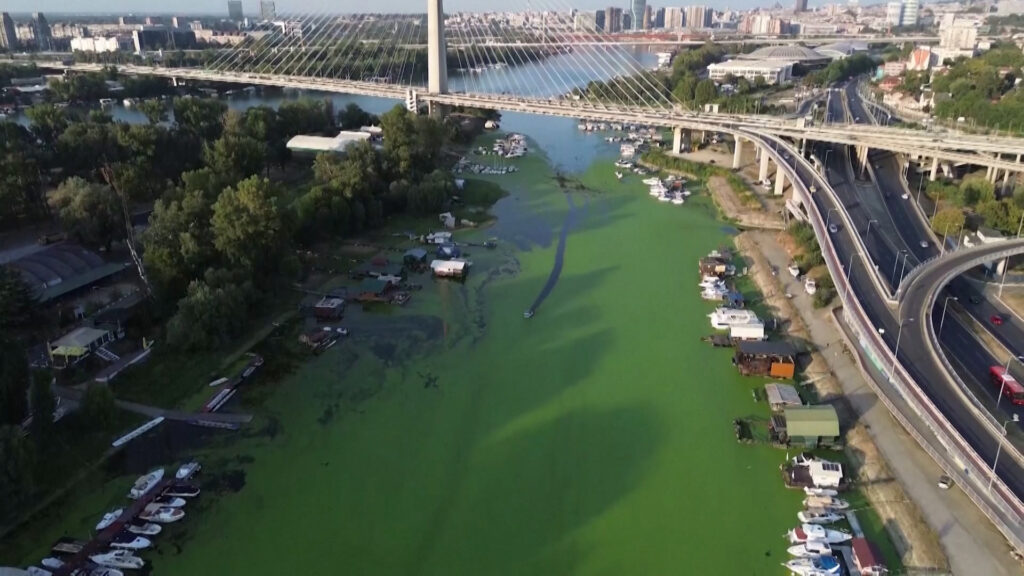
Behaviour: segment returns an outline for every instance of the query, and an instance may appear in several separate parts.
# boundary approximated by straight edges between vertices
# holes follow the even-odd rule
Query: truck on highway
[[[998,387],[1001,394],[1007,398],[1014,405],[1024,405],[1024,385],[1017,381],[1013,375],[1008,372],[1004,366],[992,366],[990,369],[990,378],[994,386]]]

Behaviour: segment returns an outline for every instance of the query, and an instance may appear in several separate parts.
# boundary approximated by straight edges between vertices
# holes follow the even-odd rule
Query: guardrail
[[[987,467],[973,449],[948,421],[920,388],[899,360],[894,363],[893,376],[889,381],[947,452],[941,453],[930,445],[893,403],[880,393],[886,406],[934,460],[955,479],[962,490],[1002,533],[1016,550],[1024,550],[1024,536],[1021,525],[1024,508],[1019,500],[1000,478],[995,479],[995,494],[987,493],[992,499],[992,504],[976,483],[980,481],[987,482]],[[850,325],[858,331],[860,345],[877,366],[892,360],[893,354],[865,313],[844,274],[842,264],[825,227],[825,220],[814,201],[809,201],[808,212],[814,216],[810,220],[821,245],[826,265],[833,279]],[[791,180],[795,191],[799,190],[805,198],[810,199],[810,193],[791,165],[781,162],[777,152],[764,146]],[[822,183],[820,177],[806,161],[800,158],[826,191],[831,189],[827,182]],[[765,137],[744,132],[745,137],[765,143]],[[796,152],[783,143],[792,156]]]

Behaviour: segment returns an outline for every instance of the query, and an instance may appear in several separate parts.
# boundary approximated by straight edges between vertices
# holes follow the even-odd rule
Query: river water
[[[479,73],[461,73],[452,71],[449,81],[451,90],[487,93],[505,93],[533,96],[555,96],[594,80],[605,80],[618,75],[631,73],[641,68],[652,69],[658,57],[645,47],[615,48],[581,48],[572,53],[553,56],[542,61],[515,67],[488,68]],[[574,119],[549,117],[518,113],[502,113],[501,129],[526,134],[546,152],[552,165],[559,171],[577,173],[586,169],[595,159],[617,150],[617,145],[608,144],[600,137],[579,132]],[[245,93],[223,97],[229,108],[240,111],[257,106],[278,107],[282,102],[304,98],[329,99],[339,111],[352,102],[371,113],[379,114],[403,103],[389,99],[311,91],[274,90],[250,95]],[[116,121],[142,124],[147,120],[140,111],[118,104],[108,109]],[[13,118],[20,123],[28,124],[23,114]]]

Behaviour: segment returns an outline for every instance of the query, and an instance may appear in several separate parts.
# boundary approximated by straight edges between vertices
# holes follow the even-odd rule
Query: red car
[[[1003,324],[1003,320],[1001,316],[997,315],[993,315],[990,317],[990,321],[993,325],[997,326],[1001,326]]]

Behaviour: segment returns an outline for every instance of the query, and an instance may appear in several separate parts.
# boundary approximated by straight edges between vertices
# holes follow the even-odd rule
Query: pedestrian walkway
[[[116,400],[115,404],[121,409],[143,415],[150,418],[163,417],[167,419],[192,423],[197,422],[206,422],[230,424],[241,424],[250,422],[254,417],[250,414],[220,413],[205,413],[168,409],[139,403],[120,400]],[[85,393],[81,390],[58,386],[54,388],[58,397],[77,403],[80,403]]]
[[[842,352],[846,343],[829,311],[814,309],[810,298],[797,297],[791,300],[806,324],[811,341],[821,348],[827,364],[841,385],[844,395],[862,423],[867,427],[876,445],[905,491],[918,506],[927,522],[936,533],[947,555],[953,574],[983,574],[997,576],[1020,574],[1020,566],[1010,555],[1005,540],[970,500],[959,490],[941,490],[936,483],[943,471],[896,422],[865,380],[863,373],[852,355]],[[771,233],[764,233],[757,236],[759,248],[771,264],[783,268],[788,264],[789,256]]]

